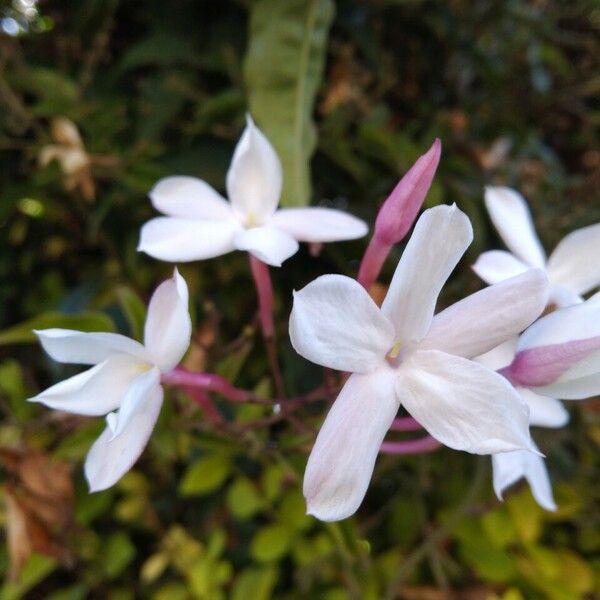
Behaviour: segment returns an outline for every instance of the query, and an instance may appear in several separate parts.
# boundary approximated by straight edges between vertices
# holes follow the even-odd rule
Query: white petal
[[[226,185],[229,199],[233,208],[245,219],[261,224],[276,211],[282,188],[282,169],[280,161],[271,144],[261,131],[256,126],[248,115],[246,127],[236,147],[226,179]]]
[[[484,281],[489,284],[493,284],[518,275],[526,271],[531,268],[513,255],[505,251],[494,250],[482,253],[472,267],[473,271]]]
[[[596,373],[570,380],[560,380],[550,385],[535,387],[536,392],[541,394],[568,400],[580,400],[589,398],[600,395],[600,367],[597,367]]]
[[[420,341],[426,334],[430,326],[439,292],[472,240],[473,234],[471,224],[467,216],[455,206],[438,206],[424,212],[418,221],[397,267],[388,291],[381,308],[383,313],[393,322],[396,332],[396,341],[408,344]]]
[[[457,356],[431,350],[416,352],[401,365],[398,371],[397,391],[402,404],[411,415],[437,440],[449,447],[478,454],[485,454],[530,448],[532,443],[529,434],[528,407],[512,386],[505,378],[475,362]]]
[[[537,236],[529,209],[525,200],[519,193],[512,189],[505,187],[487,187],[485,193],[485,203],[491,219],[498,232],[508,248],[519,258],[529,266],[544,268],[546,261],[545,253]]]
[[[297,252],[299,245],[297,241],[288,234],[274,227],[265,226],[243,230],[236,234],[234,241],[235,248],[249,252],[258,258],[263,262],[272,266],[281,266],[282,262]]]
[[[339,275],[324,275],[311,282],[301,290],[294,293],[294,301],[289,324],[289,333],[292,345],[298,353],[312,362],[335,369],[359,373],[367,373],[379,367],[394,344],[394,328],[390,321],[384,316],[363,287],[351,278]]]
[[[518,341],[518,337],[514,337],[485,353],[474,358],[477,362],[490,369],[496,371],[509,365],[512,361],[515,355]]]
[[[85,464],[85,473],[91,492],[101,491],[114,485],[134,464],[145,447],[151,434],[159,415],[163,399],[163,389],[157,385],[141,404],[132,416],[128,425],[119,436],[113,439],[111,428],[107,426],[88,453]]]
[[[157,217],[143,225],[137,250],[144,252],[154,258],[170,262],[186,262],[210,258],[228,253],[234,249],[233,240],[235,234],[241,227],[235,219],[214,221],[210,220],[187,219],[171,217]]]
[[[521,275],[488,287],[452,305],[434,317],[431,328],[419,348],[424,349],[435,349],[469,358],[485,353],[507,340],[516,336],[532,323],[544,310],[548,297],[548,282],[544,271],[537,269],[531,269]]]
[[[72,330],[54,328],[33,331],[38,337],[43,348],[54,360],[64,363],[89,364],[97,364],[118,353],[125,353],[137,357],[141,360],[148,360],[148,355],[144,347],[136,341],[120,334],[101,332],[83,332]]]
[[[518,387],[517,390],[525,401],[529,407],[530,412],[529,419],[531,425],[552,428],[557,428],[565,426],[569,420],[569,414],[562,402],[556,399],[540,395],[525,388]]]
[[[547,470],[545,466],[544,460],[541,456],[525,450],[496,454],[492,456],[494,490],[498,498],[502,501],[502,495],[504,490],[524,477],[529,482],[533,495],[540,506],[550,511],[555,511],[557,507],[555,503]]]
[[[329,242],[354,239],[362,237],[368,232],[368,226],[364,221],[339,210],[317,207],[309,208],[286,208],[277,210],[268,223],[286,232],[298,241],[309,242]]]
[[[192,326],[188,308],[188,292],[187,285],[176,269],[172,278],[164,282],[157,288],[152,297],[149,304],[144,334],[145,345],[155,364],[164,372],[168,372],[177,365],[189,347],[191,336]]]
[[[367,375],[351,375],[333,404],[320,430],[308,461],[304,477],[303,490],[307,503],[307,512],[324,521],[335,521],[349,517],[358,509],[366,493],[382,441],[397,412],[399,404],[394,388],[395,372],[386,365],[380,369]]]
[[[155,367],[146,371],[135,378],[131,383],[121,402],[118,412],[108,415],[107,420],[113,435],[113,439],[121,434],[130,423],[138,411],[142,409],[144,404],[160,384],[160,373],[159,369]]]
[[[187,176],[170,176],[158,181],[149,193],[153,206],[159,211],[169,216],[193,219],[226,220],[232,218],[232,209],[228,202],[209,185],[201,179]]]
[[[118,407],[132,382],[143,370],[148,369],[150,365],[142,362],[138,359],[124,354],[116,354],[88,370],[56,384],[29,400],[41,403],[51,408],[77,414],[93,416],[106,414]]]
[[[550,288],[550,293],[548,301],[549,306],[553,306],[559,308],[563,308],[577,304],[581,304],[584,300],[582,296],[564,287],[556,285],[552,285]]]
[[[538,320],[521,335],[518,346],[518,352],[531,348],[558,344],[600,336],[600,304],[596,302],[587,302],[558,310],[551,313]]]
[[[548,262],[548,269],[550,278],[553,283],[561,285],[578,294],[585,294],[600,285],[600,224],[595,224],[575,231],[566,236],[557,246],[551,255]]]

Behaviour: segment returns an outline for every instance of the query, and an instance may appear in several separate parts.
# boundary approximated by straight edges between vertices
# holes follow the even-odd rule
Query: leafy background
[[[511,184],[529,197],[543,242],[549,251],[566,232],[600,220],[598,125],[600,7],[596,0],[371,0],[148,1],[82,0],[0,2],[0,183],[0,456],[3,492],[0,516],[7,541],[0,552],[1,598],[215,599],[322,598],[488,599],[593,598],[600,581],[598,454],[600,423],[596,401],[573,404],[569,428],[534,433],[547,457],[560,510],[552,514],[538,508],[525,486],[516,487],[501,505],[491,491],[489,460],[446,450],[419,457],[381,457],[366,500],[354,519],[327,525],[305,516],[300,484],[307,451],[326,406],[318,403],[296,413],[309,431],[282,422],[256,427],[269,413],[263,406],[234,406],[215,396],[214,411],[202,410],[183,394],[171,392],[149,446],[136,468],[111,490],[89,496],[82,477],[82,458],[102,426],[100,421],[58,414],[24,400],[74,371],[50,362],[32,339],[32,327],[63,326],[116,331],[139,337],[146,299],[171,268],[135,251],[140,225],[154,214],[146,195],[155,180],[170,173],[197,175],[222,190],[230,154],[249,110],[277,146],[285,165],[284,203],[344,207],[372,222],[377,208],[407,167],[438,135],[444,142],[443,158],[427,203],[455,202],[473,218],[477,237],[442,298],[444,305],[481,286],[468,268],[481,250],[500,245],[481,207],[484,184]],[[181,268],[190,285],[196,335],[185,363],[191,368],[213,370],[266,396],[272,394],[265,355],[255,320],[255,299],[245,255],[240,253]],[[354,274],[366,241],[325,246],[317,261],[306,246],[274,274],[280,350],[288,392],[293,395],[319,384],[322,372],[294,354],[285,335],[291,292],[326,271]],[[67,117],[79,127],[89,162],[68,177],[56,160],[42,167],[39,158],[45,146],[62,142],[51,129],[56,117]],[[382,281],[388,281],[400,248],[387,263]]]

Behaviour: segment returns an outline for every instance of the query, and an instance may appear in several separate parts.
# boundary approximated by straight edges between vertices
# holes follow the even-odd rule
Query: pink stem
[[[201,408],[206,418],[211,424],[216,425],[224,422],[223,416],[209,397],[201,389],[189,386],[183,386],[182,388]]]
[[[360,264],[357,280],[367,291],[375,282],[381,271],[383,265],[392,248],[392,245],[387,244],[379,239],[375,234],[370,241]]]
[[[396,418],[393,422],[390,428],[391,431],[398,431],[402,432],[415,431],[422,429],[422,425],[415,420],[414,418],[410,417],[404,417],[402,418]]]
[[[441,446],[441,444],[431,436],[427,436],[415,440],[394,442],[383,442],[381,446],[380,451],[387,454],[417,454],[430,452],[435,450]]]
[[[162,376],[162,382],[168,384],[184,388],[192,387],[219,393],[230,400],[238,402],[243,402],[249,399],[250,393],[244,390],[239,389],[232,385],[225,379],[219,375],[207,373],[196,373],[189,371],[184,368],[179,366],[172,371]]]
[[[251,254],[249,254],[251,272],[253,277],[257,292],[259,307],[259,314],[263,335],[267,340],[274,336],[273,307],[273,289],[268,267],[267,265]]]

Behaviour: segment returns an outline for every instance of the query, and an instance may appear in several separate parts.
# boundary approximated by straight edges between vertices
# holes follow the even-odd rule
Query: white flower
[[[516,451],[496,454],[492,456],[493,478],[493,486],[498,499],[502,500],[504,490],[523,478],[527,480],[530,486],[534,497],[540,506],[550,511],[556,511],[556,506],[551,487],[549,475],[543,457],[521,449]],[[529,415],[530,425],[551,428],[559,428],[567,424],[569,420],[569,414],[560,400],[540,395],[526,388],[518,385],[514,387],[529,407]],[[510,364],[516,353],[518,338],[516,337],[475,359],[492,370],[498,370]]]
[[[309,513],[323,520],[341,520],[356,511],[366,493],[380,445],[401,404],[433,437],[451,448],[482,454],[530,448],[527,406],[505,378],[470,359],[489,350],[519,333],[541,313],[547,301],[547,280],[542,271],[534,270],[469,296],[434,317],[434,309],[441,288],[472,240],[472,227],[467,217],[455,207],[441,206],[423,212],[401,258],[380,310],[361,285],[346,276],[324,275],[294,294],[294,305],[290,319],[290,339],[297,352],[315,363],[352,373],[334,403],[320,431],[308,461],[303,485]]]
[[[365,235],[369,228],[363,221],[341,211],[324,208],[286,208],[277,210],[282,188],[282,168],[278,157],[268,140],[248,115],[246,128],[236,147],[226,179],[229,202],[202,180],[184,176],[168,177],[159,181],[150,192],[150,197],[155,208],[167,216],[153,219],[143,226],[138,249],[157,259],[173,262],[185,262],[215,257],[236,249],[247,251],[269,265],[278,266],[298,250],[298,241],[313,242],[325,242],[354,239]]]
[[[118,334],[97,332],[91,333],[60,329],[49,329],[36,332],[45,351],[57,362],[95,365],[89,369],[51,387],[29,400],[42,403],[51,408],[77,414],[95,416],[106,415],[107,427],[89,451],[85,465],[85,472],[91,491],[100,491],[113,485],[131,468],[145,447],[158,417],[163,399],[163,391],[160,384],[161,374],[172,370],[179,362],[189,346],[191,334],[191,322],[188,310],[188,290],[185,281],[175,269],[173,278],[162,283],[155,291],[150,301],[145,327],[143,344]]]
[[[600,224],[591,225],[577,230],[566,236],[557,246],[548,259],[536,234],[530,212],[525,199],[517,192],[507,187],[487,187],[485,194],[485,203],[493,223],[506,245],[512,253],[497,250],[485,252],[480,256],[473,267],[478,276],[488,283],[496,283],[531,268],[545,269],[551,286],[549,302],[560,307],[571,305],[582,301],[582,296],[600,285]]]

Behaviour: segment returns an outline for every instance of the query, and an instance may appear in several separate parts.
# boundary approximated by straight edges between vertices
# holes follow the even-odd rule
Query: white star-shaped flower
[[[176,270],[172,278],[162,283],[155,291],[149,304],[144,334],[144,344],[119,334],[96,332],[89,333],[62,329],[49,329],[36,332],[45,351],[57,362],[95,365],[90,369],[54,385],[31,399],[52,408],[76,414],[94,416],[106,415],[107,427],[91,448],[86,458],[85,472],[91,491],[99,491],[114,485],[133,465],[145,447],[158,417],[163,401],[161,374],[169,372],[178,364],[189,346],[191,335],[191,321],[188,310],[188,289],[184,280]]]
[[[519,333],[541,313],[547,301],[547,277],[536,269],[467,297],[433,317],[440,290],[473,238],[469,218],[454,206],[440,206],[423,212],[399,263],[381,309],[355,280],[339,275],[323,275],[295,294],[290,323],[291,342],[298,353],[317,364],[352,373],[332,406],[317,437],[306,468],[304,490],[309,512],[322,520],[339,520],[354,513],[365,495],[381,443],[401,404],[436,439],[451,448],[484,454],[531,448],[527,406],[506,378],[471,360]]]
[[[477,275],[487,283],[495,283],[523,272],[530,268],[540,268],[546,271],[551,286],[549,299],[549,303],[561,307],[568,306],[582,301],[582,296],[600,285],[600,223],[579,229],[567,235],[557,246],[548,259],[535,231],[531,215],[525,199],[516,191],[506,187],[487,187],[485,194],[485,204],[494,225],[510,252],[495,250],[482,253],[473,267]]]
[[[168,177],[159,181],[150,192],[150,198],[155,208],[168,216],[155,218],[143,225],[138,249],[157,259],[173,262],[195,261],[225,254],[236,249],[247,251],[268,265],[281,266],[282,262],[297,252],[299,242],[329,242],[359,238],[367,233],[368,227],[362,220],[338,210],[315,207],[277,209],[282,189],[282,168],[278,157],[268,140],[248,115],[246,128],[236,147],[226,179],[228,201],[204,181],[193,177],[181,176]]]

